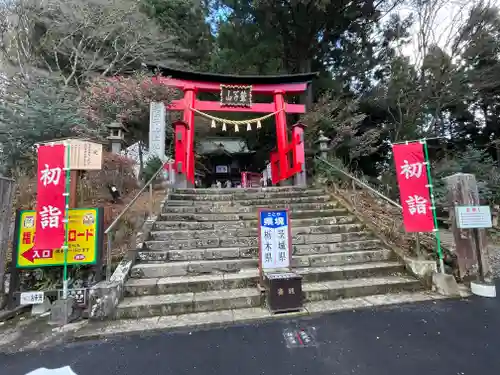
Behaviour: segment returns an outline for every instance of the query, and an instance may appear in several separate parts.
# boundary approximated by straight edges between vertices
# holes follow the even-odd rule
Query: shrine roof
[[[284,75],[234,75],[198,72],[176,69],[162,66],[149,64],[147,68],[155,72],[159,72],[162,76],[180,80],[217,83],[226,84],[258,84],[262,85],[269,84],[281,84],[304,83],[312,81],[312,79],[318,76],[318,72]]]
[[[255,152],[248,148],[247,142],[243,138],[229,137],[207,137],[199,142],[197,149],[198,153],[203,155],[212,154],[224,153],[235,154],[250,154]]]

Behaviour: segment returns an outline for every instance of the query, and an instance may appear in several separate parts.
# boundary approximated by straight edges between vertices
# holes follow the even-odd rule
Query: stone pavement
[[[48,324],[48,314],[37,317],[32,317],[28,313],[4,322],[0,322],[0,352],[10,353],[28,350],[45,348],[56,345],[64,341],[71,334],[75,331],[80,329],[86,325],[88,321],[81,321],[69,324],[63,327],[55,327]]]
[[[382,375],[393,374],[416,375],[456,375],[497,374],[500,370],[500,363],[497,359],[500,345],[500,299],[483,299],[472,297],[462,300],[435,300],[418,303],[366,308],[354,311],[346,311],[309,318],[279,320],[207,330],[132,334],[107,339],[61,344],[46,350],[36,350],[0,356],[0,374],[21,375],[40,367],[55,368],[69,365],[77,375],[175,375],[219,375],[234,374],[243,375],[270,374],[275,375],[304,374],[327,375]],[[296,336],[295,344],[289,339]]]

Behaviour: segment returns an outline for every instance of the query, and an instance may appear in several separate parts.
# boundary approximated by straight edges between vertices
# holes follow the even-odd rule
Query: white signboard
[[[224,165],[220,165],[216,166],[216,173],[225,174],[223,173],[228,173],[228,166]]]
[[[25,375],[77,375],[71,368],[70,366],[66,366],[64,367],[53,369],[49,369],[42,367],[30,372]]]
[[[42,291],[36,291],[32,292],[22,292],[20,295],[20,303],[21,305],[25,305],[42,304],[44,301],[44,292]]]
[[[263,210],[259,212],[259,226],[260,228],[259,249],[261,269],[266,270],[281,268],[290,268],[290,249],[291,243],[290,239],[288,210]]]
[[[165,136],[166,118],[166,114],[165,105],[160,102],[150,102],[150,115],[149,138],[149,152],[151,155],[158,156],[161,160],[165,160]]]
[[[457,224],[458,228],[464,229],[481,228],[492,228],[492,221],[490,207],[488,206],[456,206],[456,216]]]
[[[69,161],[71,170],[102,170],[102,162],[103,146],[102,144],[83,139],[65,138],[67,139],[58,140],[51,142],[43,143],[47,144],[51,143],[56,144],[68,144],[70,147],[70,159]]]

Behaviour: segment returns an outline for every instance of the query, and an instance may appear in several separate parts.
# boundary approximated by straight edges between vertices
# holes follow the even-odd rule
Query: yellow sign
[[[68,244],[67,263],[71,265],[78,264],[96,264],[101,241],[102,235],[100,232],[99,213],[97,208],[78,208],[69,210]],[[33,250],[35,234],[36,222],[36,211],[21,211],[19,215],[18,229],[16,233],[17,247],[17,268],[23,268],[53,266],[60,266],[64,265],[64,253],[63,249]]]

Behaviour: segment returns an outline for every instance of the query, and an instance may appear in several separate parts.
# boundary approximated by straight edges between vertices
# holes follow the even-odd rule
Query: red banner
[[[434,228],[434,223],[431,200],[428,185],[427,166],[425,161],[423,145],[419,141],[406,144],[401,144],[393,145],[393,151],[396,171],[400,194],[400,199],[403,210],[403,218],[406,232],[431,232]]]
[[[38,250],[53,249],[58,249],[62,247],[64,243],[65,231],[64,223],[66,199],[64,194],[66,181],[65,174],[65,146],[61,144],[57,145],[42,145],[38,147],[38,169],[36,218],[36,232],[34,248]]]

